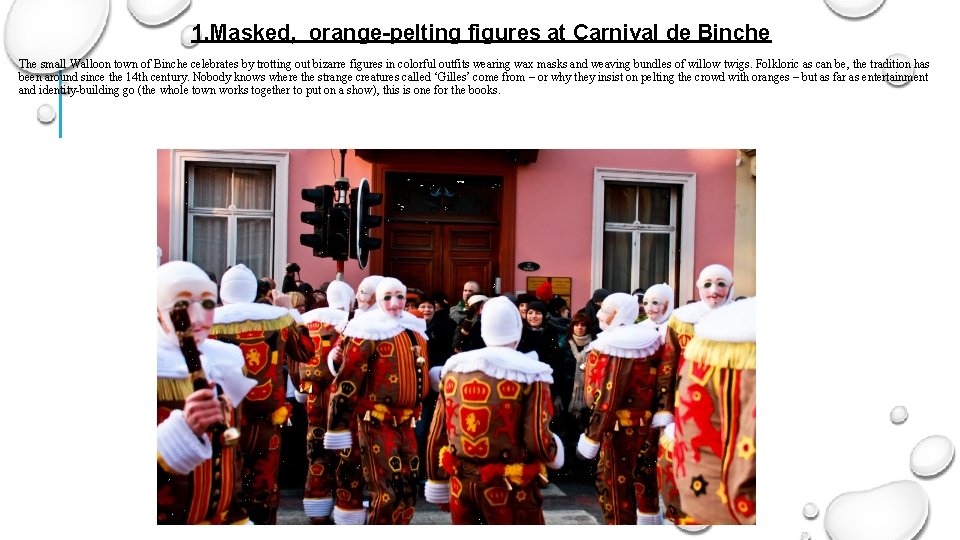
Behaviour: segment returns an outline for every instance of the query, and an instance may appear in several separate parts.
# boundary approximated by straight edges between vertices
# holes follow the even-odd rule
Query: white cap
[[[162,309],[168,309],[172,307],[178,294],[182,292],[187,291],[197,296],[204,292],[211,292],[216,296],[217,286],[202,269],[192,263],[183,261],[171,261],[159,267],[157,273],[157,306]]]
[[[381,279],[376,288],[376,293],[377,305],[385,312],[387,311],[383,303],[384,298],[388,292],[401,291],[402,296],[406,297],[406,287],[402,282],[395,278],[389,277]]]
[[[734,280],[731,271],[725,266],[718,264],[712,264],[702,269],[697,280],[696,284],[698,288],[702,287],[704,282],[709,279],[717,280],[720,279],[727,281],[728,289],[727,296],[724,303],[729,303],[733,301],[734,295]]]
[[[522,334],[522,323],[518,309],[508,298],[501,296],[487,301],[484,305],[481,329],[481,336],[487,346],[508,346],[519,342]]]
[[[601,330],[606,330],[634,323],[639,313],[639,304],[636,297],[632,295],[624,293],[612,293],[603,300],[598,314]],[[602,320],[607,315],[615,312],[615,316],[608,325]]]
[[[355,292],[350,285],[343,281],[336,280],[329,283],[326,292],[326,296],[328,301],[329,307],[339,309],[348,313],[354,301]]]
[[[256,300],[257,290],[257,279],[251,270],[241,263],[232,267],[225,272],[221,281],[221,299],[224,304],[251,303]]]
[[[377,286],[384,277],[379,275],[370,275],[362,280],[357,289],[356,294],[356,299],[362,312],[369,308],[365,307],[370,301],[371,299],[375,298]]]
[[[466,303],[468,306],[472,306],[477,303],[482,302],[488,301],[490,299],[486,296],[481,294],[475,294],[470,296]]]
[[[672,288],[666,283],[652,285],[643,293],[644,302],[652,300],[656,300],[666,307],[661,314],[659,319],[653,322],[660,323],[667,320],[672,312],[674,307],[674,293]]]

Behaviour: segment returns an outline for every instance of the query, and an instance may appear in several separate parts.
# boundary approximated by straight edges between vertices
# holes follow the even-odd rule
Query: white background
[[[897,88],[880,83],[697,86],[691,84],[602,91],[591,89],[516,90],[500,97],[395,99],[252,98],[112,100],[100,97],[64,99],[64,135],[36,120],[36,109],[56,97],[16,96],[17,70],[11,61],[0,62],[3,145],[2,277],[5,291],[7,384],[2,395],[5,528],[128,530],[156,537],[153,484],[153,335],[157,148],[758,148],[757,194],[759,327],[758,526],[712,528],[701,539],[825,537],[822,522],[828,503],[839,494],[910,478],[909,451],[924,436],[940,433],[957,443],[957,384],[956,215],[957,70],[953,27],[958,14],[955,2],[889,0],[872,16],[859,20],[839,18],[820,0],[797,2],[742,1],[632,2],[369,2],[313,3],[198,0],[174,22],[154,29],[135,22],[122,1],[114,0],[106,29],[89,57],[106,60],[150,58],[455,58],[712,58],[882,59],[896,53],[931,62],[930,81]],[[279,25],[289,22],[293,28],[311,26],[503,26],[636,26],[711,23],[768,27],[774,44],[554,45],[214,45],[183,49],[179,32],[192,24]],[[919,480],[932,499],[924,539],[950,538],[958,472],[953,469],[935,480]],[[642,530],[644,538],[677,538],[686,533],[665,527]],[[888,421],[893,406],[906,405],[911,417],[900,427]],[[820,506],[820,518],[808,522],[800,512],[807,501]],[[602,534],[631,537],[641,533],[631,528],[604,528]],[[466,527],[455,534],[478,538],[490,531]],[[412,528],[396,534],[441,534]],[[243,535],[290,534],[257,530]]]

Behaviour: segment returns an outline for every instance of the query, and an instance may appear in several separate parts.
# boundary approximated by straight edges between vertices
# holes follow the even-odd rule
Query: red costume
[[[403,311],[406,289],[397,279],[384,278],[377,287],[377,299],[381,309],[356,316],[344,330],[343,364],[334,381],[334,391],[331,398],[327,433],[323,442],[326,448],[339,450],[352,448],[351,425],[356,421],[364,476],[372,498],[367,524],[408,524],[414,515],[420,465],[413,426],[420,413],[421,403],[428,390],[427,373],[425,326],[423,320]]]
[[[508,299],[500,297],[489,301],[485,307],[482,334],[487,347],[454,355],[446,363],[442,371],[442,401],[438,403],[429,435],[426,497],[429,502],[449,504],[453,524],[544,524],[540,487],[547,484],[546,467],[561,468],[563,460],[563,449],[559,438],[548,430],[554,409],[549,389],[553,381],[550,366],[514,350],[521,333],[519,312]]]

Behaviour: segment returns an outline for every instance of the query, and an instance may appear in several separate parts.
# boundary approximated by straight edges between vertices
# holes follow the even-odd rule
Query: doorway
[[[460,300],[463,283],[470,280],[477,281],[483,293],[491,295],[500,272],[501,212],[504,181],[503,176],[454,173],[430,173],[390,171],[384,173],[385,200],[384,257],[383,264],[384,274],[398,278],[409,288],[419,288],[429,294],[439,291],[445,292],[452,305]]]

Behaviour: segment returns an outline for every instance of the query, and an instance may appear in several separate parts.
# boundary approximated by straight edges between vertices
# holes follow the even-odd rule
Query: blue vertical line
[[[59,90],[58,95],[58,138],[62,138],[62,69],[58,71]]]

